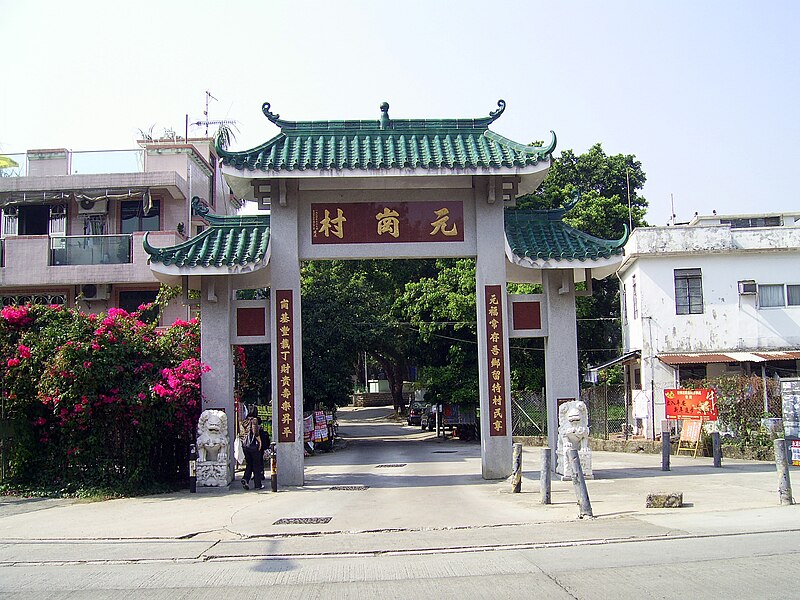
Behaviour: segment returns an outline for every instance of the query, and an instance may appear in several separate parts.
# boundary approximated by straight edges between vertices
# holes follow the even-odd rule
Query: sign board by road
[[[702,419],[715,422],[719,417],[716,403],[716,391],[712,389],[665,389],[664,394],[667,419]]]
[[[784,432],[785,438],[800,437],[800,378],[781,378],[781,390]]]
[[[795,439],[791,441],[791,458],[793,466],[800,466],[800,439]]]

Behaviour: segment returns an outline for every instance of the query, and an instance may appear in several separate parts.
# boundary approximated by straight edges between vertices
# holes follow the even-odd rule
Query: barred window
[[[703,308],[702,275],[701,269],[674,269],[675,294],[676,314],[680,315],[691,314],[703,314]]]

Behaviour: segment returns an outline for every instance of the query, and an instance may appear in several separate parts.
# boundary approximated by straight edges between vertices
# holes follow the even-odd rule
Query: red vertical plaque
[[[484,287],[485,295],[486,334],[488,372],[489,412],[489,422],[490,436],[505,436],[507,431],[505,376],[504,335],[504,328],[502,312],[502,287],[498,285],[490,285]]]
[[[295,385],[293,335],[293,295],[292,290],[276,290],[277,336],[277,365],[278,389],[277,406],[277,442],[295,442]]]

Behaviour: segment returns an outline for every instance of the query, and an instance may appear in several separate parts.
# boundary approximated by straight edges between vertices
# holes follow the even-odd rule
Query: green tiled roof
[[[505,101],[499,100],[498,109],[485,118],[467,119],[389,119],[387,102],[381,105],[382,116],[379,120],[329,121],[287,121],[270,112],[270,103],[265,103],[262,109],[269,120],[281,128],[281,133],[260,146],[247,151],[233,152],[217,147],[222,163],[239,170],[280,172],[330,170],[427,169],[509,168],[530,166],[548,158],[555,148],[556,138],[553,132],[550,145],[543,147],[528,146],[514,142],[488,129],[489,125],[501,115],[505,108]]]
[[[210,227],[191,239],[175,246],[163,248],[154,248],[149,244],[146,235],[143,241],[144,248],[150,256],[151,263],[160,263],[166,266],[174,265],[178,267],[226,267],[251,265],[262,261],[266,256],[270,235],[270,219],[269,215],[235,216],[219,216],[208,214],[203,217],[210,222]]]
[[[511,250],[515,255],[536,260],[575,260],[582,261],[603,259],[622,254],[623,247],[628,237],[627,226],[622,238],[618,240],[606,240],[595,237],[574,228],[563,222],[562,217],[574,204],[565,208],[552,210],[518,210],[506,209],[505,214],[505,234]]]

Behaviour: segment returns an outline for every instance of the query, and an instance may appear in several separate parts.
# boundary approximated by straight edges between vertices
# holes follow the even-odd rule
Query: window
[[[800,284],[764,284],[758,286],[758,302],[760,308],[780,307],[789,306],[800,306]]]
[[[800,285],[786,285],[787,293],[787,306],[800,306]]]
[[[623,284],[621,292],[622,314],[623,322],[627,322],[627,301],[626,284]]]
[[[160,201],[153,198],[151,210],[145,215],[143,200],[121,201],[121,218],[120,233],[127,234],[142,231],[156,231],[160,230]]]
[[[142,290],[135,291],[119,291],[119,307],[130,313],[137,311],[139,306],[141,305],[155,302],[158,291]],[[158,307],[154,306],[140,314],[140,319],[145,322],[151,322],[157,319],[158,315]]]
[[[634,320],[638,319],[638,306],[637,291],[637,287],[635,275],[632,278],[632,296],[633,312],[633,316]]]
[[[719,223],[730,225],[731,228],[745,228],[768,227],[780,227],[782,224],[780,216],[774,216],[770,217],[739,218],[735,219],[721,219]]]
[[[702,277],[701,269],[675,269],[674,274],[675,294],[676,314],[680,315],[693,314],[703,314],[703,308]]]

